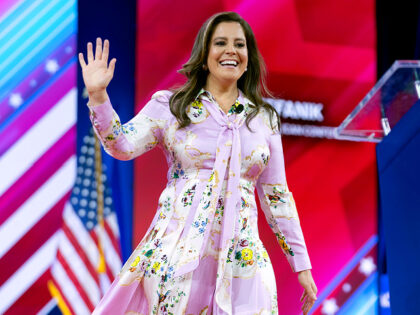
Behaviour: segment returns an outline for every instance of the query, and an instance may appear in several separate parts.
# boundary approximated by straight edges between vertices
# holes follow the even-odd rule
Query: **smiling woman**
[[[121,123],[108,98],[106,88],[113,76],[115,59],[108,64],[109,43],[98,39],[94,58],[92,44],[88,43],[88,64],[84,62],[83,54],[79,55],[85,84],[88,92],[92,123],[106,151],[114,157],[123,160],[133,159],[158,145],[164,152],[169,165],[168,184],[160,196],[158,210],[148,230],[95,310],[94,314],[254,314],[278,314],[276,282],[271,262],[258,233],[255,193],[256,188],[263,211],[293,271],[298,273],[298,281],[304,287],[302,313],[307,314],[315,301],[317,290],[310,271],[311,266],[293,196],[287,186],[278,116],[273,108],[262,101],[262,95],[267,92],[263,82],[265,70],[251,28],[237,13],[225,12],[211,17],[202,27],[197,36],[190,59],[181,69],[188,81],[178,90],[157,92],[141,111],[128,124]]]

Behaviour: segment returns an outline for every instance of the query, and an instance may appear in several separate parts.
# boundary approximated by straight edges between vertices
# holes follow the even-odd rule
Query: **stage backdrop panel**
[[[56,257],[59,236],[61,232],[63,208],[70,195],[76,176],[76,116],[77,93],[76,79],[77,63],[76,56],[77,0],[1,0],[0,5],[0,269],[0,314],[51,314],[59,312],[56,301],[52,297],[47,285],[52,283],[54,276],[49,269]]]
[[[287,177],[290,189],[294,194],[313,267],[313,274],[319,289],[319,295],[314,314],[355,314],[355,308],[367,313],[372,311],[377,301],[376,290],[376,174],[374,146],[370,144],[338,141],[333,139],[333,127],[337,126],[357,104],[375,83],[376,66],[374,0],[360,0],[341,2],[329,0],[308,1],[277,0],[260,2],[239,0],[221,1],[139,1],[137,16],[136,113],[143,107],[155,91],[169,88],[184,81],[176,72],[189,57],[195,36],[203,22],[212,14],[222,11],[236,11],[249,22],[255,33],[259,46],[268,68],[268,85],[277,98],[270,101],[281,114]],[[150,223],[157,207],[159,195],[166,182],[166,162],[160,150],[153,150],[135,161],[135,202],[133,247],[137,245]],[[277,281],[280,313],[299,314],[301,289],[264,218],[260,213],[259,224],[261,237],[269,252],[275,271]]]

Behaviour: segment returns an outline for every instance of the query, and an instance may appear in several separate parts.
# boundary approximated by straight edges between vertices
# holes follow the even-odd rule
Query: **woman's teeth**
[[[235,61],[223,61],[219,63],[223,66],[234,66],[236,67],[238,63]]]

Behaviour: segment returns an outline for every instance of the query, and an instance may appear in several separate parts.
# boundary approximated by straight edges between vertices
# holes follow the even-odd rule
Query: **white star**
[[[346,293],[350,292],[352,288],[352,286],[348,283],[344,283],[342,287],[342,290]]]
[[[81,148],[81,153],[86,154],[88,149],[84,144]]]
[[[391,293],[387,292],[380,295],[380,306],[383,308],[390,308],[390,294]]]
[[[48,73],[53,74],[58,71],[59,67],[57,60],[53,59],[46,61],[45,69]]]
[[[336,300],[333,298],[329,299],[328,299],[323,302],[322,305],[321,313],[327,315],[334,315],[339,309],[339,308],[336,303]]]
[[[86,207],[88,202],[87,201],[86,199],[81,199],[80,202],[80,206],[82,207]]]
[[[72,204],[75,205],[78,203],[78,198],[76,197],[72,197],[71,200]]]
[[[22,106],[23,100],[22,96],[18,93],[12,93],[9,99],[9,104],[15,108],[18,108],[21,104]]]
[[[376,270],[376,265],[375,265],[372,257],[366,257],[368,258],[363,258],[360,263],[358,270],[366,276],[368,276],[373,272]]]

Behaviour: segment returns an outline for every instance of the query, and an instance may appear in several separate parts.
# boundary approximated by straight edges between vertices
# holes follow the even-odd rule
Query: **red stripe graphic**
[[[10,215],[11,215],[57,171],[75,152],[76,136],[76,127],[74,126],[60,139],[38,160],[34,163],[32,167],[11,186],[0,198],[0,224],[4,223]]]
[[[15,302],[4,314],[5,315],[31,314],[35,314],[39,311],[51,300],[51,296],[48,289],[47,285],[47,281],[51,279],[51,275],[48,269],[41,277],[36,280],[30,288],[23,294]]]
[[[69,191],[50,209],[46,215],[42,217],[40,221],[27,232],[6,254],[0,261],[0,286],[29,259],[60,227],[62,223],[62,213],[64,206],[70,195]]]
[[[42,94],[31,104],[17,117],[0,133],[0,137],[2,140],[0,143],[0,156],[5,152],[21,137],[41,118],[65,96],[74,86],[76,71],[76,63],[68,68],[68,70],[61,75],[58,80],[54,82],[48,90]]]

